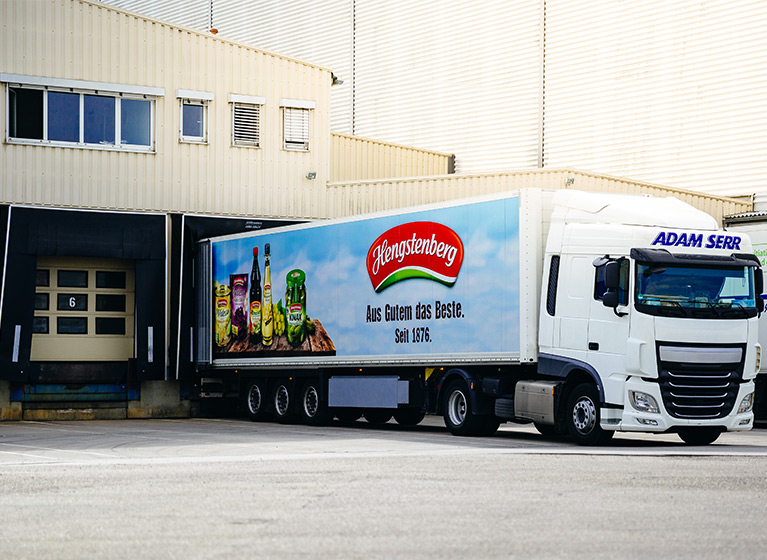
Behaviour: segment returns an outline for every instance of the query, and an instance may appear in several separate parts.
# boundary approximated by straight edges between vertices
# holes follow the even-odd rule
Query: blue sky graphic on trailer
[[[335,346],[338,356],[457,355],[519,353],[519,197],[513,197],[448,207],[275,232],[265,232],[213,242],[213,282],[228,285],[230,274],[250,274],[253,247],[259,247],[259,262],[263,276],[265,243],[270,243],[273,302],[285,299],[286,273],[297,268],[306,272],[307,315],[321,322]],[[464,243],[464,259],[455,284],[450,287],[429,279],[415,278],[394,283],[378,294],[374,290],[366,265],[368,250],[381,234],[396,226],[419,221],[436,222],[452,229]],[[380,320],[371,320],[371,310],[380,310]]]

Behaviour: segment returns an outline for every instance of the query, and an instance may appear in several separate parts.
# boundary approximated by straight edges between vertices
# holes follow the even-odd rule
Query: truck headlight
[[[738,410],[738,414],[751,412],[754,402],[754,393],[752,392],[743,398],[741,402]]]
[[[654,397],[646,393],[637,391],[629,391],[630,402],[634,409],[638,411],[652,413],[658,413],[660,412],[658,404]]]

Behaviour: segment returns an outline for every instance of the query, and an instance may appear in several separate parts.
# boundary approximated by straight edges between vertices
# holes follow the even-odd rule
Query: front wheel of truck
[[[678,435],[687,445],[702,446],[708,445],[717,440],[722,431],[720,428],[714,427],[694,427],[680,429]]]
[[[615,432],[604,430],[600,427],[599,404],[598,392],[595,386],[589,383],[583,383],[576,386],[571,392],[567,402],[566,418],[567,430],[572,440],[579,445],[590,446],[596,446],[606,444],[612,437]]]

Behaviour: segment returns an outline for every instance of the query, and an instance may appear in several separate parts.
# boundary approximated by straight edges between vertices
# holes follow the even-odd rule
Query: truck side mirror
[[[605,264],[604,277],[605,286],[608,291],[617,290],[620,286],[620,263],[616,261],[612,261]]]
[[[619,295],[617,291],[608,291],[603,294],[602,298],[603,306],[615,309],[619,304]]]
[[[764,291],[764,283],[763,272],[761,268],[755,268],[754,272],[755,286],[755,290],[756,294],[762,294]]]

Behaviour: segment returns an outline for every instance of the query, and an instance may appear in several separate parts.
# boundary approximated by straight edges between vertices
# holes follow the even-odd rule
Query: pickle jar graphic
[[[286,327],[286,334],[288,342],[293,346],[299,346],[304,342],[306,335],[306,301],[305,272],[299,269],[294,269],[289,272],[286,277],[286,284],[285,303],[287,324]]]
[[[215,342],[217,346],[222,348],[229,344],[231,337],[231,289],[226,285],[221,284],[216,287],[214,293],[215,336]]]

